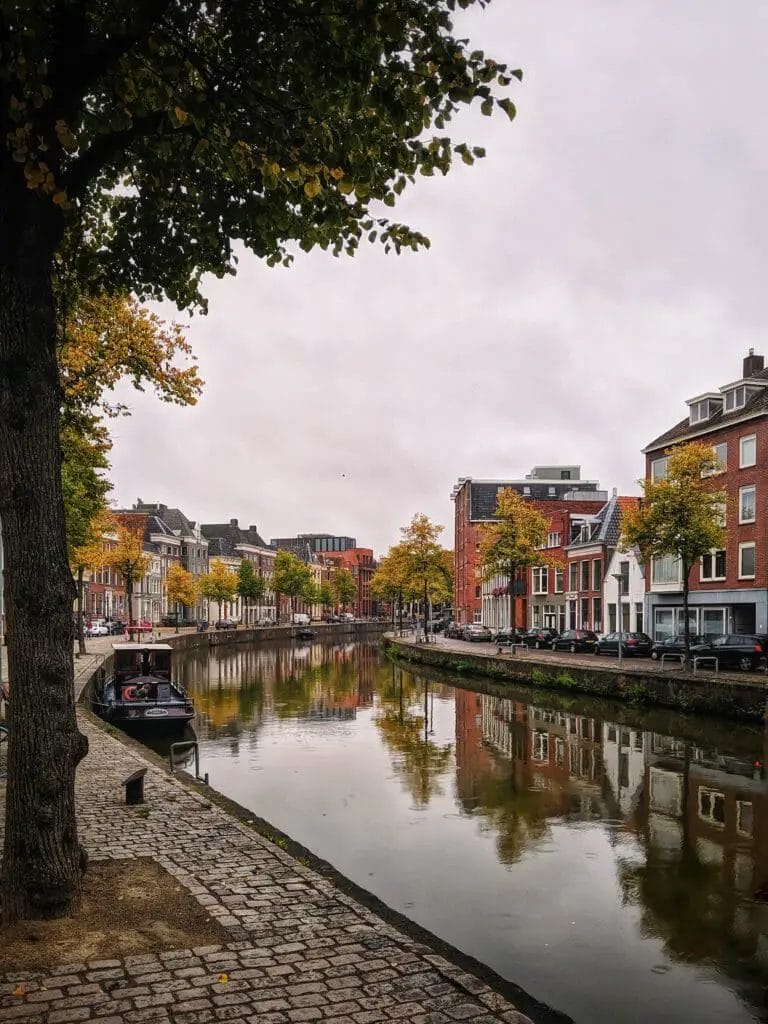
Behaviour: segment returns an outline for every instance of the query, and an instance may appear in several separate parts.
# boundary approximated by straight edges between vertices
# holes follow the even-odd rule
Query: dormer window
[[[694,424],[708,419],[710,415],[710,406],[708,398],[700,401],[690,404],[690,423]]]
[[[747,391],[744,386],[740,386],[725,392],[724,397],[724,406],[726,412],[734,411],[743,407],[746,403]]]

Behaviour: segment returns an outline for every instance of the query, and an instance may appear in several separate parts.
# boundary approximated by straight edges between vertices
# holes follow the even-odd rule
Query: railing
[[[685,656],[683,653],[675,652],[666,652],[661,655],[660,661],[661,663],[661,672],[665,671],[666,660],[669,659],[670,662],[674,661],[676,668],[681,669],[684,667],[685,661]]]
[[[715,656],[710,656],[698,655],[693,657],[693,671],[695,675],[698,672],[699,666],[705,663],[713,663],[715,673],[719,673],[719,659]]]
[[[177,751],[183,748],[187,750],[192,749],[194,754],[195,770],[194,776],[195,780],[203,783],[209,786],[209,775],[207,771],[202,778],[199,773],[199,745],[197,740],[188,740],[186,741],[179,741],[172,744],[169,749],[169,759],[171,771],[175,773],[177,766],[176,755]]]

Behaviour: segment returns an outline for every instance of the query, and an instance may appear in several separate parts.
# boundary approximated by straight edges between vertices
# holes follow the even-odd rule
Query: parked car
[[[444,631],[444,636],[448,639],[462,639],[464,626],[458,622],[452,621],[447,624]]]
[[[684,653],[685,647],[684,635],[669,637],[661,641],[655,641],[652,646],[651,653],[651,658],[658,661],[664,653],[674,654]],[[702,644],[707,643],[710,638],[700,635],[691,633],[690,638],[690,643],[691,647]]]
[[[481,624],[469,624],[464,627],[463,632],[462,639],[471,642],[490,642],[493,636],[491,630],[487,627]]]
[[[340,621],[345,622],[354,622],[355,618],[354,614],[349,612],[343,612],[340,616]]]
[[[125,633],[125,625],[122,621],[116,620],[111,620],[108,624],[110,635],[121,635]]]
[[[445,626],[445,621],[442,619],[434,619],[429,621],[428,628],[430,633],[434,634],[443,631]]]
[[[529,629],[523,636],[523,643],[530,648],[541,649],[551,648],[553,641],[557,638],[558,634],[556,630],[549,628],[537,628]]]
[[[102,622],[92,622],[85,628],[84,632],[85,636],[90,638],[110,635],[110,630],[106,623]]]
[[[620,642],[622,657],[632,657],[637,656],[646,657],[650,656],[652,648],[651,638],[646,633],[630,632],[611,632],[599,638],[593,651],[597,655],[607,654],[618,656]]]
[[[581,652],[593,653],[598,640],[598,635],[593,630],[571,629],[565,631],[561,634],[553,639],[552,644],[552,650],[567,650],[572,653]]]
[[[522,643],[524,635],[523,631],[516,628],[506,627],[502,627],[495,631],[492,638],[494,643],[501,645],[509,645]]]
[[[305,613],[293,613],[292,620],[294,625],[305,626],[309,626],[311,620],[309,615]]]
[[[233,630],[237,629],[237,624],[235,620],[229,619],[220,619],[215,622],[215,630]]]
[[[322,616],[322,621],[329,623],[338,623],[342,621],[340,615],[334,613],[330,613]]]
[[[692,648],[691,655],[712,656],[717,658],[719,668],[737,668],[743,671],[753,671],[759,668],[768,654],[768,637],[754,634],[728,634],[713,638]]]
[[[154,629],[152,622],[143,618],[142,620],[134,621],[132,627],[132,631],[135,633],[150,632]]]
[[[180,620],[179,614],[175,612],[171,612],[161,617],[161,625],[165,627],[175,627]]]

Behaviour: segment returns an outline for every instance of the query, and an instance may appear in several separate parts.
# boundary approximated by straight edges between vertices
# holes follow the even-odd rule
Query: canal
[[[607,1021],[739,1024],[768,1019],[768,804],[763,766],[763,733],[758,727],[525,688],[507,689],[425,671],[414,674],[385,659],[374,643],[342,644],[325,642],[192,652],[179,665],[180,676],[195,698],[202,764],[214,787],[275,825],[393,907],[581,1024]]]

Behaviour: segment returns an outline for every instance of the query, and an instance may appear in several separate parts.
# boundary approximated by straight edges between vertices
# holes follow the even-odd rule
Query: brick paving
[[[232,1024],[373,1024],[390,1021],[436,1024],[455,1022],[527,1024],[531,1021],[485,982],[405,934],[279,848],[81,715],[81,728],[88,736],[91,751],[79,769],[77,792],[81,838],[92,860],[152,857],[179,881],[232,937],[228,944],[70,964],[51,970],[0,974],[0,1020],[25,1024],[71,1024],[89,1020],[105,1024],[211,1024],[222,1021]],[[145,787],[148,816],[124,805],[121,781],[139,766],[148,768]],[[91,658],[79,667],[80,679],[94,668]],[[14,995],[21,981],[26,994]],[[0,813],[5,788],[0,782]]]

